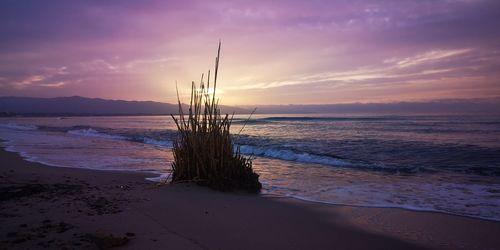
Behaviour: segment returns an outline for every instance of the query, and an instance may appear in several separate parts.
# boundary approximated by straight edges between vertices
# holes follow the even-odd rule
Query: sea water
[[[258,115],[247,121],[246,116],[237,116],[232,127],[235,141],[243,153],[253,158],[253,165],[263,184],[262,194],[284,196],[311,201],[338,204],[377,207],[395,207],[415,210],[434,211],[500,221],[500,117],[468,115],[339,115],[332,114],[308,115]],[[7,150],[21,153],[25,159],[54,166],[108,170],[128,170],[154,173],[157,177],[149,179],[157,182],[167,177],[170,172],[173,159],[171,150],[176,134],[176,128],[171,118],[166,116],[150,116],[116,117],[66,117],[0,118],[0,138]]]

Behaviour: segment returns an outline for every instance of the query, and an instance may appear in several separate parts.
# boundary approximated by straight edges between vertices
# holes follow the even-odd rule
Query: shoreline
[[[396,206],[358,205],[337,203],[322,201],[318,201],[310,199],[293,196],[284,196],[269,194],[258,194],[263,197],[292,199],[300,202],[336,206],[344,206],[356,208],[378,208],[399,209],[408,211],[422,213],[434,213],[461,217],[466,218],[475,219],[500,223],[500,219],[495,219],[478,216],[465,215],[461,214],[431,209],[409,208],[410,207]],[[148,175],[148,177],[144,177],[144,180],[153,184],[159,184],[163,182],[152,180],[155,179],[160,179],[165,174],[150,171],[130,170],[122,169],[124,170],[95,169],[80,167],[73,167],[56,165],[32,159],[24,155],[24,152],[17,152],[17,151],[8,149],[5,143],[7,141],[0,139],[0,149],[10,153],[14,153],[17,154],[25,161],[46,166],[58,168],[81,169],[95,171],[125,173],[135,173]]]
[[[124,170],[108,169],[100,169],[96,168],[94,169],[90,168],[78,167],[72,167],[60,165],[51,164],[46,162],[41,161],[32,159],[26,155],[25,157],[25,152],[18,152],[14,150],[7,149],[7,146],[1,144],[4,140],[0,139],[0,151],[4,151],[10,153],[16,154],[24,161],[48,167],[58,168],[65,169],[76,169],[93,171],[100,172],[109,172],[124,173],[144,175],[149,176],[144,178],[145,180],[154,183],[158,182],[147,180],[150,178],[156,178],[162,175],[159,173],[154,173],[150,171],[129,170],[123,169]]]
[[[430,211],[417,211],[398,208],[380,208],[330,204],[287,197],[216,192],[207,188],[190,185],[158,185],[145,179],[153,174],[128,171],[104,171],[76,168],[46,166],[42,164],[24,160],[17,153],[9,152],[2,148],[0,152],[1,165],[0,170],[0,188],[5,191],[10,187],[43,187],[32,194],[26,194],[10,197],[3,195],[0,201],[0,220],[3,226],[0,232],[0,249],[49,248],[65,246],[71,248],[94,248],[104,241],[102,237],[112,234],[116,241],[127,239],[122,249],[170,247],[177,249],[232,249],[237,248],[288,249],[292,248],[329,249],[333,248],[352,249],[420,249],[424,248],[445,249],[500,249],[500,239],[496,238],[500,231],[500,222]],[[45,223],[48,219],[56,224]]]
[[[415,208],[400,207],[394,206],[380,206],[360,205],[356,205],[336,203],[319,201],[311,200],[305,198],[301,198],[290,196],[277,196],[269,195],[269,197],[276,198],[287,198],[295,200],[306,203],[316,203],[325,205],[336,206],[342,206],[356,208],[365,208],[370,209],[368,208],[389,209],[397,209],[405,211],[420,213],[426,213],[446,215],[455,216],[470,219],[486,221],[491,222],[500,223],[500,219],[494,219],[482,217],[477,217],[442,211],[429,209],[428,210]],[[263,196],[267,196],[267,194],[263,194]]]

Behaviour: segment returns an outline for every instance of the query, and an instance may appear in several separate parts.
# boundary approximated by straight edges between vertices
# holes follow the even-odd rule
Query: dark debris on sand
[[[91,197],[85,198],[87,205],[99,215],[106,214],[112,214],[121,212],[121,210],[116,202],[114,202],[104,197],[100,196],[101,197]]]
[[[100,233],[85,233],[85,234],[74,232],[74,226],[65,222],[53,222],[50,218],[37,223],[37,226],[30,227],[29,225],[22,224],[17,231],[9,232],[4,236],[6,236],[5,240],[0,241],[0,250],[5,249],[29,249],[22,244],[30,242],[35,243],[37,249],[107,249],[122,246],[128,243],[135,234],[128,231],[125,235],[106,234]]]
[[[32,198],[54,202],[62,198],[70,196],[72,202],[63,203],[67,206],[84,203],[90,210],[86,215],[94,215],[113,214],[121,212],[120,205],[127,201],[125,199],[109,195],[98,195],[94,192],[89,192],[99,189],[85,184],[81,185],[77,184],[60,184],[62,183],[52,184],[29,183],[27,184],[0,184],[0,203],[11,202],[24,202],[22,204],[28,205],[34,201],[25,202],[27,198]],[[0,218],[16,217],[17,214],[5,213],[5,211],[1,211]],[[79,213],[83,212],[81,208],[77,210]],[[46,211],[40,210],[41,214]]]
[[[111,234],[88,234],[84,236],[84,237],[94,244],[100,249],[107,249],[122,246],[126,244],[131,240],[128,236],[119,236]]]
[[[18,199],[31,196],[43,194],[45,195],[50,194],[50,196],[46,196],[42,198],[53,198],[57,196],[64,195],[72,195],[76,194],[81,193],[82,187],[81,185],[65,184],[42,184],[36,183],[34,184],[31,183],[27,184],[17,184],[6,186],[0,187],[0,201],[6,201]]]
[[[63,234],[71,234],[71,230],[76,228],[72,225],[63,221],[57,222],[47,219],[35,225],[21,224],[17,230],[6,234],[5,240],[1,241],[0,249],[28,249],[21,244],[30,242],[34,243],[37,249],[72,249],[76,246],[86,248],[93,246],[88,242],[86,246],[76,237],[68,237]]]
[[[100,189],[83,182],[73,181],[73,183],[56,183],[49,184],[39,183],[35,180],[22,183],[6,182],[0,181],[0,250],[7,249],[106,249],[127,244],[135,234],[129,232],[123,235],[87,233],[69,221],[55,220],[57,213],[63,213],[78,217],[96,216],[120,213],[122,205],[130,201],[130,198],[126,196],[127,189],[111,186],[107,188]],[[28,213],[33,213],[40,221],[33,221],[32,217],[24,217]]]

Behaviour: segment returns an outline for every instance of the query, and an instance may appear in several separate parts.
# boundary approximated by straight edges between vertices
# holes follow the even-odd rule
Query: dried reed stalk
[[[174,142],[173,152],[174,160],[172,167],[172,182],[193,182],[211,187],[218,190],[226,190],[241,189],[253,192],[260,192],[261,184],[258,179],[259,175],[253,171],[251,159],[242,155],[238,146],[234,145],[230,130],[234,114],[230,118],[229,114],[222,115],[219,106],[219,99],[216,99],[217,78],[221,45],[220,41],[215,62],[215,73],[212,91],[210,87],[210,70],[208,74],[206,87],[202,76],[198,89],[193,81],[192,83],[190,105],[187,115],[183,111],[177,90],[179,110],[178,117],[171,115],[178,129],[178,136]]]

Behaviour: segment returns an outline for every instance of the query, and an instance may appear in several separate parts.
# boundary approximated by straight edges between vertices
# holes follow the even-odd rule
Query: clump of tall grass
[[[178,136],[174,142],[173,149],[174,160],[172,166],[172,182],[193,182],[223,191],[237,189],[241,189],[253,192],[260,192],[261,184],[258,179],[259,175],[253,171],[251,159],[241,154],[239,147],[234,144],[230,129],[234,114],[230,118],[228,114],[223,115],[219,107],[219,100],[216,96],[217,78],[220,54],[220,41],[215,64],[215,71],[212,90],[210,86],[210,70],[208,74],[207,81],[205,86],[203,74],[198,88],[192,81],[190,106],[186,114],[182,107],[178,92],[179,116],[171,115],[178,129]]]

